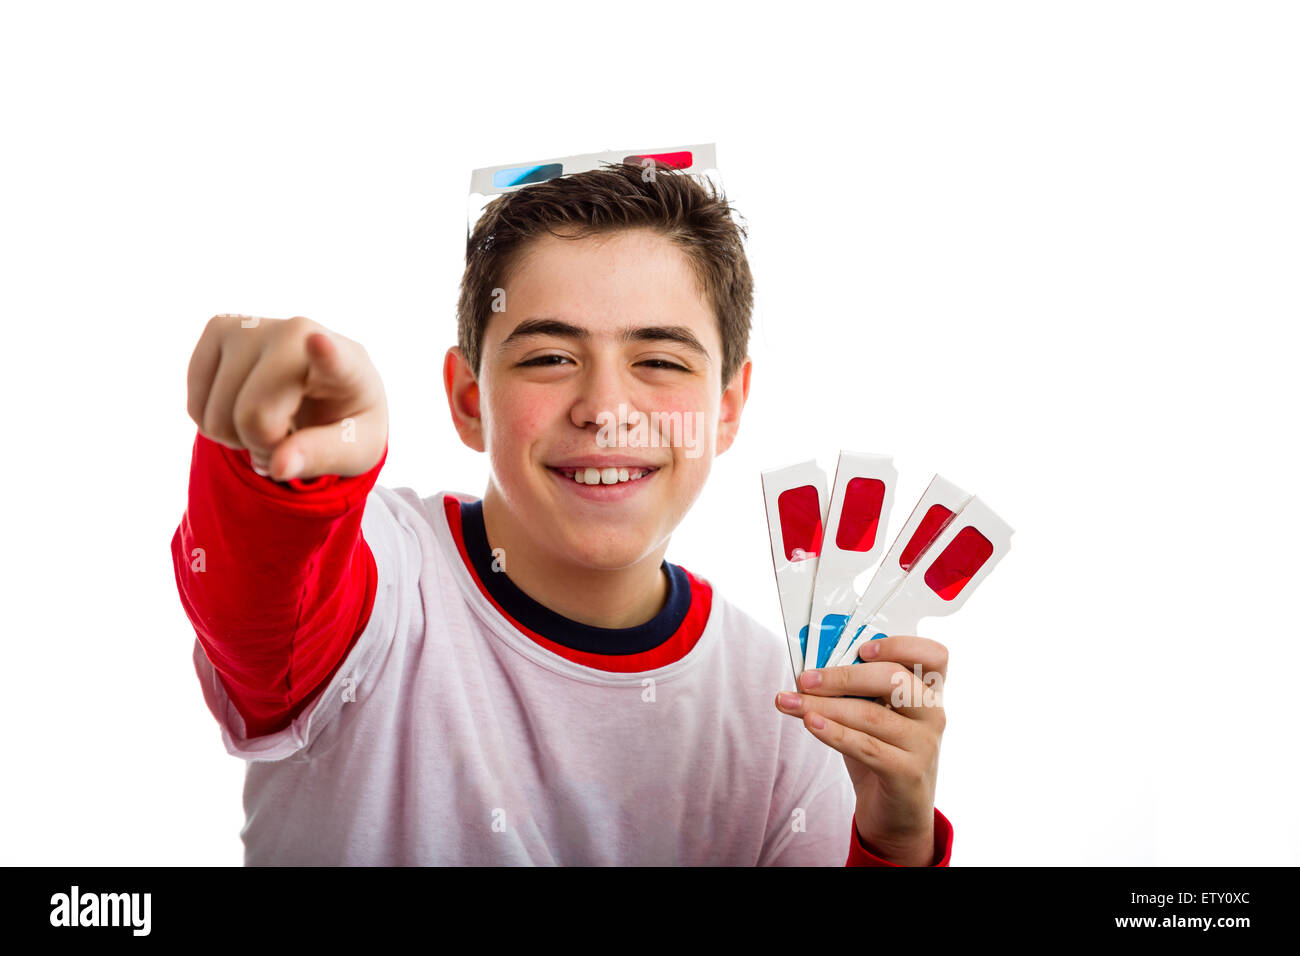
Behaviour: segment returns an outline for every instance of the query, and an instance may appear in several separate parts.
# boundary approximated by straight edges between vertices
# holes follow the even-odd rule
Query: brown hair
[[[732,218],[732,207],[711,180],[699,181],[690,174],[658,164],[652,170],[632,161],[537,183],[497,197],[488,204],[467,241],[466,262],[458,304],[458,344],[477,377],[481,363],[481,346],[496,289],[502,288],[528,241],[544,233],[570,239],[634,228],[653,228],[679,246],[689,259],[703,295],[715,312],[722,345],[722,384],[724,389],[747,355],[753,299],[753,281],[743,245],[747,229]]]

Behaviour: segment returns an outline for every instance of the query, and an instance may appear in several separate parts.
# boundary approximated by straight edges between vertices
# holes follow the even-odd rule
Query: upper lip
[[[567,459],[551,463],[547,466],[553,468],[592,468],[601,469],[610,467],[625,468],[658,469],[658,465],[626,456],[603,456],[596,455]]]

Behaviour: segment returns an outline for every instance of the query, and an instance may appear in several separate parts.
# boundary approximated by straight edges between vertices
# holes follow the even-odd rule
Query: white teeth
[[[574,469],[573,480],[578,484],[612,484],[638,480],[650,472],[644,469],[631,469],[623,467],[610,467],[599,469],[593,467],[579,468]]]

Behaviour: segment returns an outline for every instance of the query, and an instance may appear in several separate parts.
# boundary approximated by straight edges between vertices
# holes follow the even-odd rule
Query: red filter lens
[[[953,512],[942,505],[936,504],[929,509],[901,554],[899,560],[901,568],[905,571],[909,571],[912,564],[938,536],[953,516]]]
[[[841,550],[864,552],[869,551],[874,546],[885,493],[885,483],[877,479],[853,478],[847,483],[835,543]]]
[[[818,491],[812,484],[782,491],[777,500],[784,549],[787,560],[796,561],[815,557],[820,553],[823,531]],[[795,550],[803,552],[796,557]]]
[[[693,154],[689,151],[632,155],[624,158],[624,162],[644,165],[644,159],[652,159],[658,164],[674,168],[683,169],[691,166],[693,162]]]
[[[950,601],[957,596],[993,553],[993,546],[974,526],[967,526],[961,530],[925,574],[925,583],[942,598]]]

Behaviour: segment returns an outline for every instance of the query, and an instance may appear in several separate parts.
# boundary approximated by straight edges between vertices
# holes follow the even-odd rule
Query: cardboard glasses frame
[[[715,143],[645,149],[614,150],[532,161],[503,164],[475,169],[471,174],[467,218],[467,239],[472,235],[475,225],[486,207],[496,196],[549,180],[601,168],[607,164],[634,162],[648,168],[659,165],[710,178],[720,189],[721,181],[717,171]]]

